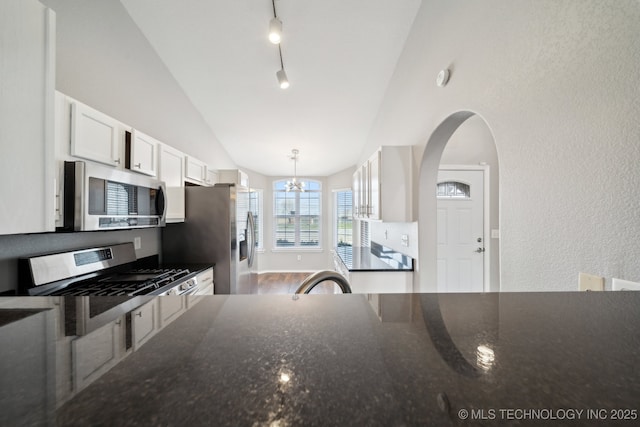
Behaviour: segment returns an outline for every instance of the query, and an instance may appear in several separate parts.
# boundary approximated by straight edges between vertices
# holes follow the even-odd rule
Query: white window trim
[[[332,208],[331,212],[332,228],[332,234],[333,248],[337,247],[338,243],[337,234],[338,234],[337,229],[338,218],[337,217],[337,193],[342,192],[351,191],[353,196],[353,189],[349,187],[344,188],[332,189]],[[353,230],[352,232],[352,241],[353,239]]]
[[[323,230],[325,218],[323,210],[323,199],[324,195],[323,182],[317,179],[305,178],[297,178],[301,181],[310,181],[318,183],[320,187],[319,191],[314,191],[320,193],[319,204],[319,225],[318,246],[309,247],[305,246],[280,247],[276,246],[277,238],[276,210],[276,205],[275,201],[277,192],[278,193],[282,191],[276,190],[276,183],[281,182],[285,182],[288,180],[284,178],[282,179],[277,179],[272,182],[272,210],[271,214],[272,230],[272,245],[271,252],[276,253],[280,252],[284,253],[289,252],[304,252],[311,253],[313,252],[320,253],[324,252],[323,239]]]

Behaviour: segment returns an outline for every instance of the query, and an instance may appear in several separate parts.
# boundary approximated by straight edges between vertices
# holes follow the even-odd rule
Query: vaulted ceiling
[[[413,0],[275,0],[277,15],[283,23],[283,38],[281,44],[284,66],[291,85],[286,91],[279,88],[276,77],[281,64],[277,46],[267,39],[268,25],[273,13],[272,0],[120,0],[124,6],[234,161],[240,166],[270,176],[291,174],[292,166],[289,156],[293,147],[300,150],[298,174],[313,176],[329,175],[354,165],[360,156],[421,1]]]

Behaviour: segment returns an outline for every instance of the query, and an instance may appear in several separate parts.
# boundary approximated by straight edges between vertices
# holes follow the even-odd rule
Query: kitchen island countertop
[[[613,425],[612,416],[627,417],[620,425],[637,424],[639,404],[640,292],[593,292],[587,293],[422,294],[386,295],[245,295],[202,297],[197,304],[51,415],[57,425],[109,425],[272,426],[313,425],[348,426],[495,425],[499,424],[540,425],[543,420],[555,420],[554,425]]]

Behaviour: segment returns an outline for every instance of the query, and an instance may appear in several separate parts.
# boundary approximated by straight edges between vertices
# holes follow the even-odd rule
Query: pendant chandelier
[[[287,192],[294,191],[300,192],[304,192],[305,183],[298,180],[296,175],[297,173],[297,169],[296,167],[298,158],[299,150],[297,149],[292,149],[292,153],[290,159],[294,161],[294,174],[292,180],[287,181],[285,188]]]

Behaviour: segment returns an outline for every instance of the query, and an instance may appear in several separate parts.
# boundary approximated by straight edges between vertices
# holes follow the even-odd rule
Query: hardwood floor
[[[281,273],[264,273],[258,275],[258,294],[294,294],[296,290],[302,282],[311,272],[307,273],[300,273],[285,272]],[[315,286],[310,293],[315,294],[334,294],[334,282],[326,281]]]

